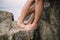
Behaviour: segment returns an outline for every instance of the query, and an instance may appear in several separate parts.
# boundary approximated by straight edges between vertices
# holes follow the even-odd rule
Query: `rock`
[[[0,34],[0,39],[2,40],[3,39],[4,40],[4,38],[8,40],[33,40],[33,36],[34,30],[26,31],[15,24],[17,23],[15,22],[10,22],[10,25],[6,23],[1,24],[0,27],[1,28],[0,31],[1,31]],[[7,39],[7,37],[8,37],[8,38]]]
[[[0,11],[0,23],[5,20],[8,19],[12,21],[13,20],[14,20],[13,14],[9,12],[4,11]]]
[[[45,15],[44,17],[43,14],[39,23],[39,24],[40,29],[39,27],[40,31],[39,32],[41,33],[39,33],[41,37],[40,36],[41,40],[60,40],[60,34],[59,36],[60,32],[59,29],[60,31],[60,20],[59,22],[60,18],[60,15],[59,17],[60,11],[60,6],[59,8],[60,5],[56,6],[56,5],[51,8],[46,12],[45,12],[44,16]],[[58,4],[59,2],[57,0],[55,4]]]
[[[33,40],[38,40],[39,37],[39,40],[60,40],[60,8],[59,1],[55,0],[57,1],[53,0],[51,4],[51,8],[50,6],[49,10],[45,11],[46,12],[42,14],[41,19],[38,25],[38,28],[35,32],[35,37],[34,35],[35,39]],[[54,4],[55,3],[54,7],[52,4]],[[38,36],[39,35],[41,36]]]
[[[15,22],[11,19],[13,19],[13,15],[11,13],[3,11],[0,11],[0,17],[1,15],[0,20],[0,40],[33,40],[33,38],[34,30],[27,31],[21,28],[17,25],[17,22]]]
[[[9,40],[33,40],[33,33],[34,31],[33,30],[29,31],[26,31],[18,26],[16,26],[16,22],[10,22],[10,25],[5,23],[4,23],[1,25],[0,26],[1,29],[0,30],[1,31],[0,34],[0,39],[2,35],[3,37],[2,38],[4,37]],[[3,31],[3,29],[4,29],[4,30]],[[7,37],[9,38],[6,38]],[[4,40],[5,39],[3,39],[3,40]]]

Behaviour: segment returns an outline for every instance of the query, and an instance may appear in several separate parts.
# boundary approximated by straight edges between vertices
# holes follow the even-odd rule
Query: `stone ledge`
[[[0,34],[0,39],[2,35],[3,36],[8,37],[8,40],[16,39],[17,40],[17,39],[20,40],[20,39],[23,40],[21,39],[27,40],[31,40],[29,39],[33,40],[33,36],[34,30],[26,31],[23,29],[17,26],[16,27],[16,22],[9,22],[11,23],[5,22],[7,23],[1,23],[0,26],[1,29],[0,30],[1,31]],[[3,29],[4,29],[4,30],[3,31]],[[14,38],[13,39],[13,37],[14,37]]]

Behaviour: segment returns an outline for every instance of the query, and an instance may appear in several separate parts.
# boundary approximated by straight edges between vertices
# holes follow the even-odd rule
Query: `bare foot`
[[[38,26],[33,24],[29,24],[27,25],[26,25],[24,29],[27,31],[31,30],[36,29],[36,26]]]
[[[25,26],[25,24],[23,23],[18,23],[16,24],[22,28],[26,27]]]

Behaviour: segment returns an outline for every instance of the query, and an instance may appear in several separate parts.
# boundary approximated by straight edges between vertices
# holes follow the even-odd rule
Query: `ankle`
[[[19,24],[23,23],[24,22],[19,20],[18,23]]]

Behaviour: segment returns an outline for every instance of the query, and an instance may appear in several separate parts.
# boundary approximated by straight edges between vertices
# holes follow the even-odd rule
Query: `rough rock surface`
[[[14,20],[13,14],[9,12],[4,11],[0,11],[0,23],[5,20],[8,19],[12,21],[13,20]]]
[[[4,40],[6,39],[9,40],[32,40],[33,38],[33,30],[29,31],[25,31],[25,30],[16,25],[16,22],[14,22],[10,21],[12,22],[1,23],[0,26],[1,30],[0,28],[0,38]],[[2,38],[2,36],[3,36],[3,37]],[[8,38],[7,39],[7,37],[8,37]]]
[[[15,22],[11,19],[13,18],[11,14],[9,12],[1,11],[0,10],[0,14],[1,18],[0,19],[4,19],[0,22],[0,40],[33,40],[33,36],[34,30],[26,31],[18,26],[17,26],[16,22]],[[6,15],[6,13],[7,13],[7,14]],[[4,17],[4,15],[5,15],[5,16]],[[7,19],[7,17],[8,17],[8,18]]]

